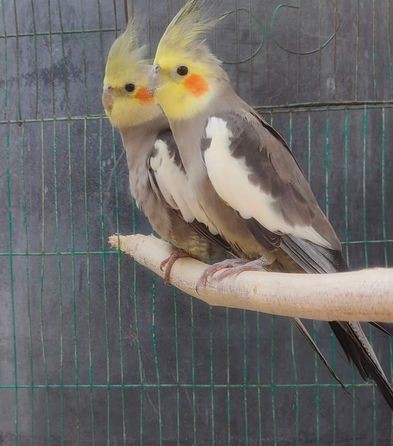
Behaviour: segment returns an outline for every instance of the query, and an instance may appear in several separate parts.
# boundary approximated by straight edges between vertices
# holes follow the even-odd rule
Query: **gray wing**
[[[155,142],[153,151],[148,159],[148,168],[150,183],[154,192],[161,202],[165,203],[178,224],[187,224],[191,230],[195,232],[206,244],[210,245],[209,261],[219,261],[229,257],[236,257],[231,250],[230,245],[219,236],[215,227],[202,210],[189,183],[176,145],[170,129],[161,133]],[[206,255],[204,260],[207,261]]]
[[[341,245],[331,225],[320,208],[312,191],[295,159],[282,138],[260,118],[250,113],[238,114],[231,112],[211,117],[207,123],[204,157],[209,177],[215,189],[222,199],[239,212],[246,221],[251,232],[262,244],[280,248],[284,251],[307,272],[335,272],[346,268],[341,252]]]
[[[341,244],[332,226],[320,208],[314,195],[308,183],[305,178],[299,165],[291,150],[282,136],[259,115],[255,113],[254,115],[266,130],[281,143],[288,153],[297,167],[295,177],[295,182],[290,184],[294,189],[293,195],[299,194],[308,201],[308,219],[313,221],[313,227],[319,232],[331,243],[331,249],[323,247],[306,240],[304,240],[287,235],[283,236],[282,249],[296,261],[300,265],[304,267],[307,272],[324,273],[347,270],[347,265],[342,255]],[[296,200],[288,200],[297,205]]]
[[[179,211],[185,221],[191,223],[195,220],[205,225],[213,235],[218,233],[215,226],[203,210],[196,197],[194,190],[189,182],[185,171],[175,142],[171,132],[168,130],[160,134],[155,142],[153,151],[149,159],[149,168],[151,173],[154,177],[154,181],[160,193],[171,208]]]

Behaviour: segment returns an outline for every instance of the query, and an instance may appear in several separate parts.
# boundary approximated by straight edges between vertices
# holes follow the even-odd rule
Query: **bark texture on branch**
[[[214,278],[210,280],[206,288],[196,290],[197,283],[207,265],[193,258],[184,258],[178,260],[173,267],[171,274],[171,284],[184,292],[213,306],[221,306],[262,312],[282,316],[321,320],[393,322],[393,269],[371,269],[353,272],[321,275],[313,274],[297,274],[250,272],[245,272],[236,277],[217,282]],[[110,245],[133,257],[136,261],[161,277],[163,273],[160,269],[160,265],[173,251],[171,245],[153,236],[134,235],[128,236],[114,235],[109,238]]]

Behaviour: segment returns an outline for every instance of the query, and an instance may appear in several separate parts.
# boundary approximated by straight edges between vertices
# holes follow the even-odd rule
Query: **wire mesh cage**
[[[348,387],[347,393],[332,379],[287,319],[229,309],[213,309],[178,293],[107,245],[107,237],[114,233],[149,233],[150,226],[129,197],[127,166],[120,139],[104,117],[101,104],[102,77],[107,51],[131,14],[137,14],[141,23],[141,38],[153,53],[163,30],[183,2],[172,0],[103,1],[99,0],[0,0],[0,144],[0,193],[2,206],[0,213],[0,445],[40,445],[244,445],[331,444],[391,445],[391,413],[372,383],[364,383],[346,359],[324,323],[309,323],[313,334]],[[319,201],[339,233],[350,268],[393,265],[393,154],[392,150],[393,32],[393,7],[389,0],[299,0],[285,4],[275,0],[227,0],[218,7],[231,12],[215,31],[211,43],[226,68],[238,93],[253,105],[282,133],[293,149]],[[392,373],[393,341],[369,328],[367,333],[384,368]]]

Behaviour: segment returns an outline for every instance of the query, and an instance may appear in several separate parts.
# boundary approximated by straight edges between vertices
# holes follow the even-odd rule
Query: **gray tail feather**
[[[322,274],[347,271],[347,266],[341,251],[333,250],[317,245],[311,242],[288,235],[281,235],[281,240],[277,240],[265,231],[261,231],[259,226],[254,222],[248,226],[254,235],[265,247],[268,240],[273,248],[277,245],[299,265],[305,272]],[[330,322],[331,327],[348,358],[354,363],[364,380],[373,379],[387,402],[393,411],[393,391],[378,361],[372,348],[358,323],[346,322]],[[312,340],[304,326],[300,327],[297,320],[296,322],[301,332],[312,345],[318,355],[332,373],[331,368]],[[370,323],[386,334],[391,335],[393,330],[388,326],[372,322]]]
[[[337,375],[321,351],[314,341],[307,329],[301,321],[301,320],[295,317],[294,321],[296,325],[300,332],[309,343],[312,347],[322,362],[326,367],[331,375],[341,386],[345,390],[347,389],[341,380]]]
[[[387,379],[377,358],[359,323],[355,322],[330,322],[331,327],[342,347],[348,359],[353,362],[364,380],[371,379],[375,381],[380,391],[392,410],[393,410],[393,390],[391,385]]]
[[[370,322],[370,324],[385,334],[389,336],[393,336],[393,329],[392,324],[382,323]]]
[[[281,248],[300,266],[306,271],[312,273],[330,273],[347,271],[347,267],[341,251],[329,249],[315,244],[307,240],[300,239],[289,235],[282,236],[282,243]]]

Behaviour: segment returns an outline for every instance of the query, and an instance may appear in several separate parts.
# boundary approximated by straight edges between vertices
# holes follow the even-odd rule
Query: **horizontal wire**
[[[23,125],[24,124],[30,123],[57,122],[57,121],[62,122],[77,121],[92,120],[96,120],[109,119],[103,114],[98,115],[72,116],[66,116],[54,117],[48,118],[50,117],[34,118],[28,118],[21,120],[16,120],[12,119],[6,120],[0,120],[0,124],[8,125],[11,124]]]
[[[278,105],[258,105],[252,106],[258,111],[267,113],[282,112],[296,112],[311,111],[321,112],[343,110],[364,110],[365,107],[369,109],[376,109],[393,108],[393,100],[387,100],[385,101],[343,101],[321,102],[311,102],[297,103]],[[6,119],[0,120],[0,124],[8,125],[13,124],[22,125],[26,123],[35,123],[59,121],[75,121],[108,119],[105,114],[94,114],[90,115],[63,116],[55,117],[27,118],[22,120],[14,119]]]
[[[100,255],[117,254],[120,252],[117,250],[99,250],[97,251],[63,251],[55,252],[51,251],[47,252],[0,252],[0,257],[15,256],[33,256],[73,256],[96,255]],[[393,239],[389,239],[385,240],[364,240],[346,241],[342,242],[342,245],[348,245],[371,244],[376,244],[393,243]]]
[[[18,38],[23,37],[30,37],[47,36],[62,35],[85,34],[97,33],[108,32],[119,32],[121,29],[111,28],[105,28],[101,29],[97,28],[98,29],[81,30],[77,30],[55,31],[31,32],[24,33],[10,34],[0,34],[0,39]]]
[[[109,250],[105,251],[70,251],[48,252],[0,252],[0,257],[5,257],[9,256],[20,257],[26,256],[30,257],[51,256],[77,256],[94,255],[98,255],[119,254],[119,250]]]
[[[307,102],[276,105],[263,105],[261,106],[257,105],[253,107],[258,111],[284,111],[288,110],[292,112],[302,110],[324,111],[328,110],[355,109],[355,110],[367,108],[391,108],[393,105],[393,100],[373,100],[369,101],[337,101],[315,102]]]
[[[251,383],[231,384],[223,384],[209,383],[205,384],[189,383],[141,383],[107,384],[81,384],[34,384],[0,385],[0,390],[15,389],[70,389],[101,389],[105,390],[110,389],[120,389],[127,388],[131,389],[138,388],[150,388],[154,389],[159,388],[198,388],[202,389],[219,388],[225,389],[230,388],[234,389],[253,388],[279,388],[283,389],[294,388],[342,388],[341,384],[337,383],[316,383],[276,384],[272,383],[266,384]],[[369,388],[375,385],[369,382],[363,383],[343,383],[346,387],[350,388],[354,387]]]

